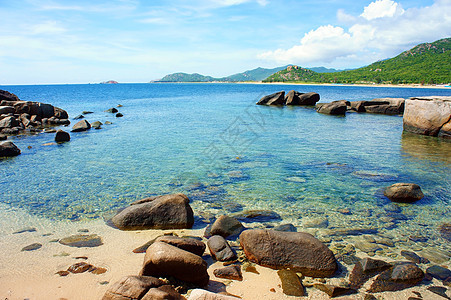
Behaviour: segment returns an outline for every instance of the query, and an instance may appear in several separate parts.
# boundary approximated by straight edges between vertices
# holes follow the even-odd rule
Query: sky
[[[421,43],[434,41],[451,36],[451,0],[225,0],[107,0],[68,0],[64,1],[48,0],[0,0],[0,84],[95,83],[108,80],[115,80],[119,82],[148,82],[176,72],[197,73],[218,77],[222,77],[260,67],[271,68],[291,64],[307,67],[324,67],[341,69],[362,67],[378,60],[390,58]]]

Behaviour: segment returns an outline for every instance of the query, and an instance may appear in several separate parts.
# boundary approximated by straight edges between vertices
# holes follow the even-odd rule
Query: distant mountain
[[[318,73],[331,73],[343,71],[343,70],[334,69],[334,68],[317,67],[311,67],[313,68],[308,68],[308,69]]]
[[[274,74],[263,81],[266,82],[294,82],[331,83],[384,83],[401,84],[405,83],[430,84],[443,84],[451,82],[451,38],[445,38],[432,43],[426,43],[418,45],[411,49],[400,54],[396,57],[376,62],[368,66],[352,70],[330,73],[321,73],[315,72],[299,67],[289,67]]]
[[[118,82],[113,80],[109,80],[109,81],[100,82],[100,84],[118,84]]]
[[[226,77],[216,78],[210,76],[206,76],[196,73],[191,74],[183,73],[175,73],[164,76],[162,79],[155,81],[158,82],[232,82],[255,81],[260,81],[281,70],[286,68],[286,66],[275,68],[272,69],[258,68],[252,70],[248,70],[244,72],[231,75]]]

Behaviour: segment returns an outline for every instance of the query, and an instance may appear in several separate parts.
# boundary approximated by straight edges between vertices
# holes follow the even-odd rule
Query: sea
[[[86,120],[103,122],[101,129],[71,133],[70,143],[54,144],[54,133],[23,135],[10,138],[21,150],[21,156],[0,160],[0,208],[5,211],[18,211],[51,221],[68,220],[88,225],[91,220],[104,219],[106,224],[112,215],[133,201],[149,196],[180,192],[189,196],[195,215],[195,228],[201,228],[218,215],[235,215],[251,210],[258,210],[269,220],[248,221],[247,227],[272,227],[290,222],[301,231],[305,228],[325,228],[337,232],[358,228],[360,233],[375,232],[385,237],[398,239],[414,246],[439,248],[446,252],[451,249],[440,233],[440,225],[451,222],[451,142],[436,138],[403,133],[402,117],[349,112],[345,117],[319,114],[311,107],[268,107],[255,104],[262,96],[280,91],[316,92],[320,94],[320,102],[369,100],[382,97],[405,98],[420,96],[451,96],[451,89],[307,85],[192,83],[148,83],[140,84],[22,85],[0,87],[17,95],[20,99],[50,103],[69,112],[71,125],[60,128],[68,132],[78,120],[72,119],[85,111],[93,113],[84,114]],[[414,204],[395,204],[383,196],[384,188],[398,182],[407,182],[419,184],[426,196]],[[119,118],[105,111],[115,106],[124,117]]]

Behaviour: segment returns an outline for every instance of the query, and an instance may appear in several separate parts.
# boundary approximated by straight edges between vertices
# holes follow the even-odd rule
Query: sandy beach
[[[115,282],[127,275],[137,275],[141,269],[144,253],[132,253],[133,249],[160,235],[171,232],[180,236],[189,235],[202,237],[204,229],[125,231],[121,231],[108,226],[101,220],[82,222],[51,221],[37,218],[20,211],[7,211],[1,206],[3,212],[0,219],[2,254],[0,258],[0,299],[16,300],[28,299],[32,300],[57,299],[81,300],[86,299],[101,299],[106,290]],[[213,270],[224,265],[219,262],[213,262],[207,249],[203,257],[209,264],[210,281],[208,289],[215,292],[227,292],[247,300],[276,299],[330,299],[326,294],[313,288],[307,288],[307,296],[302,298],[284,295],[277,271],[256,265],[259,274],[243,271],[243,282],[216,278],[213,274]],[[80,248],[68,247],[55,241],[60,238],[86,231],[90,234],[97,234],[102,237],[103,245],[91,248]],[[398,292],[375,293],[377,299],[405,300],[410,296],[414,296],[413,291],[422,293],[424,299],[438,299],[436,295],[426,290],[427,286],[421,285]],[[97,267],[107,268],[107,273],[97,275],[88,272],[61,277],[54,273],[66,269],[73,264],[81,261],[85,261]],[[21,251],[22,247],[36,242],[41,243],[43,248],[32,251]],[[343,281],[344,276],[327,279],[327,283],[338,284]],[[13,234],[13,232],[33,226],[37,231]],[[363,299],[363,294],[357,294],[336,299]],[[361,258],[366,257],[365,253],[357,253]],[[87,257],[86,261],[78,257]],[[434,279],[433,284],[440,284]],[[311,283],[316,279],[309,279]]]

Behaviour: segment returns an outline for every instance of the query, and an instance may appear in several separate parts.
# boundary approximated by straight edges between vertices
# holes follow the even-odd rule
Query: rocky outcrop
[[[348,106],[348,110],[351,110],[357,112],[364,113],[362,112],[370,113],[392,115],[402,115],[404,111],[405,99],[401,98],[378,98],[368,101],[356,101],[350,102]]]
[[[189,204],[189,198],[185,195],[180,193],[178,194],[173,194],[156,197],[151,200],[137,204],[131,205],[120,212],[111,219],[112,223],[121,230],[134,230],[157,229],[170,229],[191,228],[194,223],[194,218],[193,211]]]
[[[345,115],[345,114],[347,110],[347,106],[348,102],[344,100],[339,100],[341,101],[335,101],[328,103],[317,103],[316,108],[317,112],[324,114],[337,115]]]
[[[307,93],[302,93],[292,90],[290,91],[289,91],[285,98],[285,104],[288,105],[295,105],[310,106],[314,106],[320,99],[320,97],[318,93],[311,92]]]
[[[443,97],[417,97],[406,100],[405,105],[405,110],[403,120],[403,125],[404,131],[425,135],[442,137],[443,138],[451,138],[451,97],[441,96]]]
[[[275,269],[281,269],[288,268],[294,271],[299,272],[306,276],[317,277],[332,277],[337,270],[338,266],[333,253],[320,241],[308,233],[296,232],[285,232],[270,230],[255,229],[243,231],[240,236],[240,243],[247,258],[251,261],[261,265]]]
[[[70,123],[67,112],[57,107],[51,106],[53,105],[38,102],[26,101],[21,101],[17,96],[6,91],[0,90],[0,132],[7,134],[16,134],[28,129],[40,129],[47,126],[58,125],[66,125]]]
[[[283,91],[262,97],[257,103],[257,105],[285,105],[285,92]]]
[[[320,97],[318,93],[311,92],[307,93],[302,93],[292,90],[285,95],[285,92],[283,91],[262,97],[257,103],[257,105],[277,105],[281,106],[288,105],[311,106],[315,105],[315,103],[319,101]]]
[[[384,195],[392,201],[395,202],[407,203],[411,203],[423,199],[424,195],[421,189],[417,184],[409,183],[396,183],[384,189]]]
[[[145,276],[150,276],[163,277],[172,276],[180,280],[198,285],[199,286],[206,286],[209,281],[209,276],[207,272],[207,263],[199,256],[163,242],[155,242],[147,249],[142,269],[140,275]]]
[[[21,151],[20,150],[16,145],[11,142],[8,141],[1,144],[0,145],[0,157],[11,157],[20,155]]]

